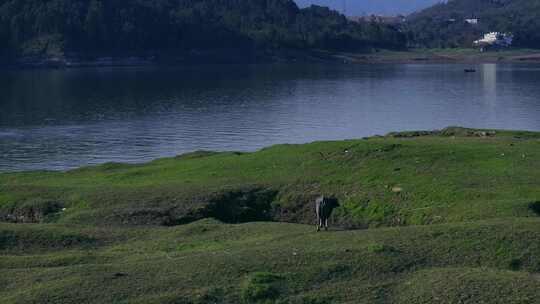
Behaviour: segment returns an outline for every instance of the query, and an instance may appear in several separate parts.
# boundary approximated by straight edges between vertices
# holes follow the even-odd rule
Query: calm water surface
[[[357,138],[398,130],[437,129],[452,125],[481,128],[519,129],[540,131],[540,65],[502,65],[486,64],[475,66],[477,73],[463,73],[464,65],[319,65],[213,66],[182,68],[104,68],[96,69],[0,71],[0,171],[39,169],[63,170],[84,165],[108,162],[141,162],[196,150],[220,150],[251,151],[274,144]]]

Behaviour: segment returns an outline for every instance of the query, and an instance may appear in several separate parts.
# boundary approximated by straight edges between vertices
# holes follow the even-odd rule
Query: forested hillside
[[[448,47],[471,46],[473,41],[480,38],[484,33],[493,31],[512,32],[515,36],[515,45],[521,47],[540,48],[540,0],[452,0],[447,3],[439,4],[411,16],[408,24],[411,43],[424,47]],[[479,23],[475,25],[464,21],[468,18],[479,18]]]
[[[0,0],[0,52],[4,55],[19,57],[33,55],[61,56],[67,52],[103,54],[118,53],[147,53],[167,51],[186,51],[227,49],[274,49],[278,48],[344,50],[357,50],[369,47],[398,48],[405,46],[405,37],[398,31],[388,26],[372,24],[359,24],[351,22],[337,12],[318,6],[301,9],[291,0],[106,0]]]

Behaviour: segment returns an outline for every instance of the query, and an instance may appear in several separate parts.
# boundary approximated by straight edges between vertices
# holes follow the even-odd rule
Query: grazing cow
[[[325,230],[328,230],[328,220],[333,210],[334,209],[340,206],[338,199],[329,197],[322,196],[317,198],[315,202],[315,206],[317,218],[317,232],[324,226]]]

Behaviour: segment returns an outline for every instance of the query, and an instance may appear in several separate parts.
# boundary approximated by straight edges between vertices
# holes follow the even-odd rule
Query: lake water
[[[43,169],[61,170],[106,162],[141,162],[197,150],[217,150],[252,151],[277,143],[303,143],[312,141],[357,138],[399,130],[438,129],[453,125],[480,128],[516,129],[540,131],[540,65],[460,65],[403,65],[232,65],[177,68],[114,68],[55,70],[0,71],[0,171]],[[476,67],[477,73],[464,73],[464,68]]]

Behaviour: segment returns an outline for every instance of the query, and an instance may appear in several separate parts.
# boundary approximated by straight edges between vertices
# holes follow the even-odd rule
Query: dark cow
[[[317,218],[317,232],[324,226],[325,230],[328,230],[328,220],[332,213],[333,209],[334,209],[340,206],[338,199],[329,197],[322,196],[317,198],[315,202],[315,207]]]

